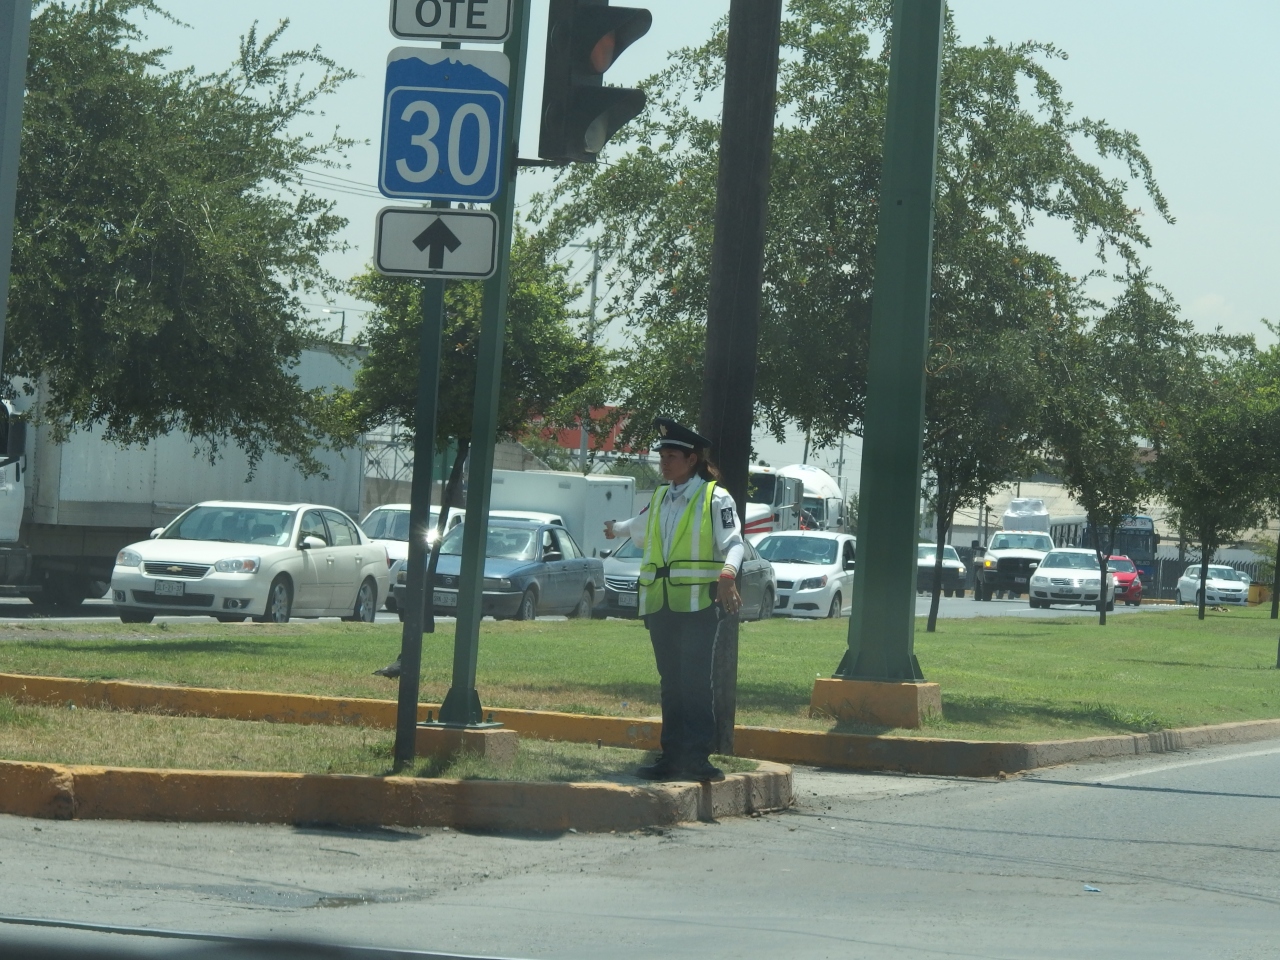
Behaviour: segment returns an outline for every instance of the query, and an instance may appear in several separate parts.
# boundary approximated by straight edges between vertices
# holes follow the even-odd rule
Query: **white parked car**
[[[410,504],[397,503],[383,505],[372,509],[361,522],[360,526],[373,543],[383,546],[387,553],[389,567],[397,561],[407,560],[410,523]],[[441,510],[440,506],[432,506],[430,510],[429,525],[427,532],[427,544],[435,541]],[[450,509],[447,522],[446,533],[465,519],[465,510],[457,507]],[[391,612],[397,612],[394,591],[388,591],[385,598],[386,609]]]
[[[1029,588],[1029,603],[1032,608],[1047,608],[1055,604],[1096,604],[1103,586],[1097,552],[1091,549],[1079,548],[1056,548],[1046,554],[1030,577]],[[1106,576],[1106,610],[1114,609],[1116,582],[1114,574],[1109,571]]]
[[[372,542],[349,516],[333,507],[314,504],[284,504],[261,502],[209,501],[190,508],[165,527],[153,531],[151,539],[130,545],[119,552],[111,579],[111,595],[123,623],[149,623],[157,614],[210,615],[223,622],[240,622],[251,616],[258,622],[286,623],[292,617],[340,616],[347,620],[373,622],[379,600],[389,589],[386,549]]]
[[[1247,605],[1249,587],[1252,582],[1248,576],[1228,566],[1220,565],[1210,565],[1207,570],[1207,577],[1205,581],[1205,603],[1209,605],[1231,604],[1238,605]],[[1187,568],[1176,584],[1176,599],[1178,604],[1199,603],[1201,565],[1195,562]]]
[[[856,552],[856,539],[848,534],[819,531],[785,531],[770,533],[755,544],[757,552],[772,564],[775,572],[777,589],[774,615],[818,618],[843,616],[850,612]]]

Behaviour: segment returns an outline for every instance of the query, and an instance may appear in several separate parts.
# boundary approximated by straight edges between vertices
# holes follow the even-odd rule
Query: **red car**
[[[1108,561],[1109,569],[1113,572],[1116,586],[1115,591],[1115,600],[1126,605],[1139,606],[1142,600],[1142,584],[1138,569],[1131,559],[1125,556],[1109,556]]]

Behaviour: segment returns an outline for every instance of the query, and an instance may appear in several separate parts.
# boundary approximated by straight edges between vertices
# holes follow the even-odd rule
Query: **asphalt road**
[[[964,598],[940,598],[939,618],[970,618],[982,616],[1013,616],[1037,618],[1048,618],[1065,616],[1097,616],[1095,608],[1076,605],[1055,607],[1049,610],[1031,609],[1026,600],[995,600],[979,603],[968,596]],[[74,622],[119,622],[110,600],[87,600],[80,609],[68,615],[51,617],[38,612],[34,606],[24,599],[0,598],[0,622],[17,622],[30,619],[63,620]],[[1138,610],[1173,610],[1173,605],[1148,604],[1138,608],[1118,606],[1109,616],[1134,612]],[[916,597],[916,616],[926,617],[929,610],[929,597]],[[380,608],[376,618],[377,623],[398,623],[398,616]],[[157,620],[182,620],[187,618],[161,616]],[[441,622],[451,622],[451,617],[437,617]],[[565,617],[546,617],[539,619],[562,620]],[[212,623],[210,617],[198,618]]]
[[[289,936],[392,948],[525,958],[778,957],[797,958],[1274,958],[1280,950],[1280,741],[1048,770],[1003,781],[796,771],[799,805],[788,813],[645,833],[538,836],[475,835],[434,829],[353,831],[307,827],[38,821],[0,816],[0,914],[201,933]],[[150,956],[182,956],[176,941],[0,924],[0,956],[16,938],[69,945],[130,946]]]

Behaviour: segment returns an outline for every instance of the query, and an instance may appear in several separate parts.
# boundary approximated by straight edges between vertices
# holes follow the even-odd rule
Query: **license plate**
[[[1014,582],[1018,584],[1023,584],[1027,583],[1027,578],[1023,577],[1015,577]]]
[[[180,597],[185,595],[185,585],[183,582],[167,581],[156,581],[154,592],[157,596],[163,596]]]
[[[436,591],[433,594],[433,602],[435,606],[446,607],[457,607],[457,593]]]
[[[618,603],[620,607],[638,607],[638,594],[632,593],[622,593],[618,595]]]

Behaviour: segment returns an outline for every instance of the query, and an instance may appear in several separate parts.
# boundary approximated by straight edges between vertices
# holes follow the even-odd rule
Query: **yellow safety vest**
[[[644,552],[639,579],[639,609],[642,616],[657,613],[665,607],[676,612],[696,612],[708,608],[712,602],[709,585],[717,581],[723,568],[723,561],[715,558],[716,547],[712,513],[712,494],[715,482],[706,482],[685,509],[678,520],[668,557],[664,548],[660,518],[660,507],[669,487],[661,486],[654,492],[647,521]]]

